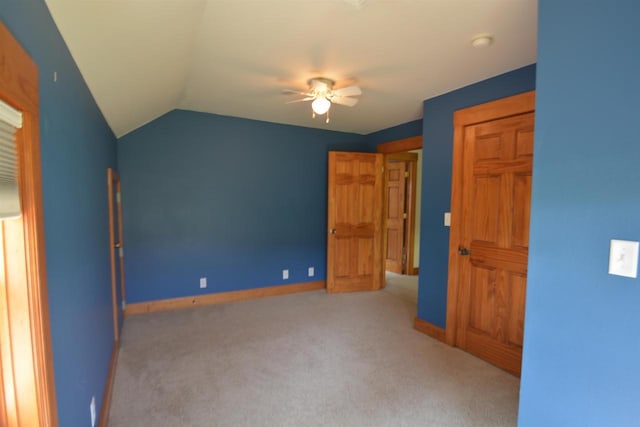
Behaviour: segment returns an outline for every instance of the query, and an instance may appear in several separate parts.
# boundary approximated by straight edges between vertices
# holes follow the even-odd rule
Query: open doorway
[[[416,136],[377,145],[377,152],[385,154],[384,207],[383,217],[384,241],[383,246],[385,274],[385,291],[398,297],[417,307],[419,264],[421,189],[422,136]]]

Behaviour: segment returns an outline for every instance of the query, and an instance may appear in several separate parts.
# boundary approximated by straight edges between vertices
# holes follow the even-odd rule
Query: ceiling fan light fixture
[[[331,106],[331,102],[324,96],[319,96],[313,101],[311,105],[314,112],[319,115],[323,115],[323,114],[327,113]]]

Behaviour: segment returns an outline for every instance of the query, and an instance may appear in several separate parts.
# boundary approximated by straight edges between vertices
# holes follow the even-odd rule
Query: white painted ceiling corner
[[[392,2],[383,0],[288,1],[282,0],[46,0],[52,15],[98,105],[115,134],[119,137],[176,108],[310,127],[365,134],[420,118],[423,100],[535,62],[536,56],[537,0],[433,0]],[[363,92],[356,107],[332,106],[330,124],[320,118],[312,119],[309,103],[285,104],[292,96],[282,94],[282,89],[307,89],[307,80],[318,75],[336,80],[336,87],[357,84]],[[489,33],[500,41],[485,49],[472,49],[470,39],[478,33]]]

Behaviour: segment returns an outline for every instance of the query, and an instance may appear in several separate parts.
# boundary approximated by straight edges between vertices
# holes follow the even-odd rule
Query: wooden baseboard
[[[125,316],[162,311],[173,310],[197,306],[203,306],[252,299],[296,293],[317,290],[326,288],[326,281],[314,281],[308,282],[251,289],[200,295],[152,301],[137,303],[127,304],[125,311]]]
[[[445,333],[445,329],[437,326],[429,322],[423,320],[416,317],[414,320],[414,328],[419,331],[429,336],[442,342],[446,343]]]
[[[98,426],[101,427],[107,427],[111,403],[117,363],[119,344],[116,340],[113,346],[107,380],[105,387],[100,414]]]

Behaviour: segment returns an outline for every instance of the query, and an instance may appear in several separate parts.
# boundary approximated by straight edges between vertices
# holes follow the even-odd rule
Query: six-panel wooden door
[[[406,211],[406,192],[407,162],[403,161],[389,162],[385,163],[385,175],[386,179],[385,192],[385,223],[386,243],[385,270],[399,274],[403,274],[404,268],[405,229]]]
[[[519,376],[522,352],[527,270],[534,130],[533,95],[529,93],[530,112],[503,110],[499,103],[493,103],[495,111],[476,123],[472,111],[471,122],[456,127],[456,138],[459,138],[458,154],[461,161],[457,168],[460,178],[457,186],[454,178],[454,192],[460,196],[460,205],[454,204],[451,256],[454,260],[450,274],[454,279],[450,284],[450,292],[457,292],[455,345]]]
[[[348,292],[380,289],[383,285],[382,220],[382,198],[383,154],[340,152],[329,152],[328,191],[328,230],[327,253],[327,292]]]

